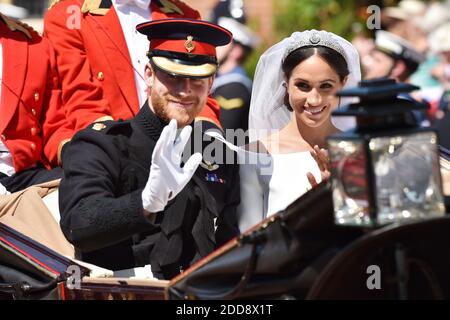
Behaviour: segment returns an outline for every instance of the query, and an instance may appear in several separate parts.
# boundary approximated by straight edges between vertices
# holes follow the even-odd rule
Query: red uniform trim
[[[4,238],[2,237],[0,237],[0,241],[4,242],[12,248],[19,252],[26,257],[31,260],[43,267],[47,270],[58,276],[61,274],[59,272],[44,264],[43,263],[27,253],[11,243]]]

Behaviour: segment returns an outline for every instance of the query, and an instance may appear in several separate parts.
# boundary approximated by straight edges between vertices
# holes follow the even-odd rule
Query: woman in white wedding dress
[[[249,118],[250,138],[252,142],[246,148],[246,152],[239,152],[241,165],[241,203],[238,209],[239,225],[241,232],[258,223],[263,219],[284,209],[295,200],[319,182],[329,177],[327,154],[325,150],[327,136],[339,132],[343,123],[332,121],[331,112],[344,102],[334,95],[343,88],[356,86],[361,78],[358,53],[350,43],[337,35],[324,31],[309,30],[302,32],[297,32],[269,49],[261,56],[256,70]]]

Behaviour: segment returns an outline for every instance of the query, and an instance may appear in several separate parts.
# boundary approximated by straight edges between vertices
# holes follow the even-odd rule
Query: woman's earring
[[[285,88],[287,88],[287,84],[284,80],[282,83],[282,86]]]

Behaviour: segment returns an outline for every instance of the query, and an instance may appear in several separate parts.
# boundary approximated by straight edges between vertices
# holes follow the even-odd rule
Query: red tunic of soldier
[[[69,127],[60,106],[60,93],[53,50],[46,39],[42,39],[34,30],[0,14],[0,34],[3,58],[2,73],[0,131],[2,141],[12,155],[14,168],[16,173],[32,167],[39,161],[47,168],[58,165],[58,155],[60,147],[65,140],[71,138],[74,132]]]

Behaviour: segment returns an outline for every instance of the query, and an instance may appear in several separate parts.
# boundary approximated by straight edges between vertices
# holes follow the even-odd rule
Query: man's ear
[[[150,63],[148,63],[145,67],[144,75],[144,79],[147,86],[147,87],[151,88],[152,84],[153,84],[153,80],[154,72],[152,67]]]
[[[213,75],[212,76],[208,78],[208,94],[212,93],[211,92],[211,89],[216,75],[215,74]]]
[[[403,75],[407,68],[405,62],[401,60],[398,60],[395,64],[391,72],[391,77],[396,79],[401,77]]]

